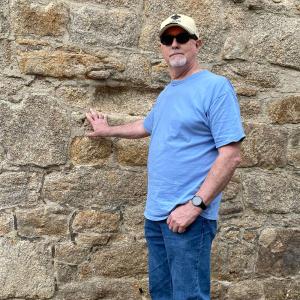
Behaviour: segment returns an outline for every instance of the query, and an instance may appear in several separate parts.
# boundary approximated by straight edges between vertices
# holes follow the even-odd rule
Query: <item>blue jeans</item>
[[[155,221],[145,220],[145,236],[147,241],[148,249],[149,281],[149,289],[152,300],[210,300],[210,261],[211,243],[216,233],[217,223],[216,221],[206,219],[200,216],[187,229],[184,233],[175,233],[169,230],[166,220],[160,221]]]

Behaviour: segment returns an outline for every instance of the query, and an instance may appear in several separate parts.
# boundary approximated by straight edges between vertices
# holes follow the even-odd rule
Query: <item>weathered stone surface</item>
[[[24,79],[10,78],[0,76],[0,100],[5,101],[13,103],[19,103],[23,100],[24,96],[24,92],[22,94],[22,90],[24,91],[24,87],[27,83]]]
[[[70,38],[72,42],[93,46],[118,46],[135,47],[138,41],[139,27],[139,17],[135,11],[124,8],[119,8],[117,9],[98,6],[96,5],[88,4],[86,5],[72,5],[70,8],[71,21],[70,19]]]
[[[261,104],[259,101],[255,100],[241,99],[239,102],[240,105],[241,115],[244,119],[250,118],[254,118],[258,117],[261,113],[262,109],[261,108]],[[239,93],[239,91],[236,92]]]
[[[8,40],[4,39],[0,39],[0,68],[1,66],[0,74],[2,74],[4,69],[8,67],[10,64],[12,60],[12,53],[11,44]]]
[[[95,277],[89,280],[74,282],[65,285],[59,290],[58,295],[53,299],[58,300],[74,300],[76,297],[76,300],[91,300],[104,299],[125,300],[123,299],[134,300],[143,299],[140,293],[139,289],[141,285],[138,280],[128,279],[109,279],[102,277]]]
[[[89,86],[81,86],[76,82],[72,85],[71,84],[63,86],[57,89],[56,92],[57,97],[64,101],[68,106],[74,107],[78,107],[82,108],[87,109],[87,107],[91,106],[93,95],[94,89]]]
[[[0,298],[5,299],[14,297],[19,298],[33,298],[50,299],[54,294],[54,277],[51,259],[51,252],[48,245],[41,242],[16,241],[2,238],[0,240],[0,263],[1,267],[0,274]]]
[[[42,177],[40,174],[31,172],[5,172],[0,175],[0,208],[10,207],[17,206],[22,206],[26,207],[34,205],[38,203],[39,194],[40,186],[41,188]]]
[[[299,278],[291,279],[282,279],[274,278],[274,277],[263,281],[265,297],[265,299],[287,300],[291,300],[300,298],[300,280]]]
[[[64,242],[57,244],[55,247],[55,261],[58,262],[71,265],[78,265],[83,262],[87,259],[90,252],[90,251],[89,247],[87,247],[80,245],[80,246],[75,244],[71,242]]]
[[[36,75],[55,77],[72,78],[74,77],[85,78],[90,72],[98,70],[110,70],[110,76],[113,77],[117,72],[124,72],[125,66],[123,62],[117,58],[110,57],[105,51],[95,55],[86,53],[81,50],[67,49],[65,51],[61,50],[38,50],[19,52],[19,66],[22,73]]]
[[[300,123],[300,96],[291,96],[286,98],[285,98],[275,101],[270,102],[268,108],[269,117],[273,123],[281,124],[292,123]]]
[[[45,5],[41,5],[36,3],[36,1],[21,0],[19,1],[15,1],[12,10],[14,13],[14,22],[13,20],[15,35],[25,35],[34,34],[42,36],[58,36],[63,35],[66,31],[69,18],[68,15],[68,8],[61,2],[50,2]]]
[[[288,164],[293,166],[297,168],[300,168],[300,133],[298,128],[294,128],[296,129],[290,132],[289,141],[288,151],[287,154]]]
[[[70,157],[72,162],[77,165],[85,164],[92,165],[97,165],[101,164],[111,155],[112,151],[112,143],[110,139],[101,138],[97,139],[93,139],[86,137],[75,137],[72,141],[70,148]]]
[[[96,90],[95,99],[92,105],[98,110],[107,113],[122,113],[134,116],[145,115],[149,112],[152,107],[155,100],[158,95],[158,92],[146,92],[142,90],[137,89],[137,90],[126,87],[113,88],[109,87],[98,87]]]
[[[257,272],[261,274],[270,274],[276,276],[285,276],[298,275],[299,270],[300,266],[300,251],[299,247],[300,239],[300,229],[272,228],[265,228],[261,233],[259,239],[260,249],[259,247],[257,263],[256,264]]]
[[[2,236],[8,233],[14,229],[14,226],[13,217],[12,213],[0,212],[0,236]]]
[[[146,139],[130,140],[122,139],[117,141],[116,146],[117,155],[117,159],[120,164],[136,166],[144,166],[147,164],[148,154],[148,147],[149,141],[150,140]]]
[[[255,211],[266,213],[277,213],[285,214],[290,212],[299,213],[300,211],[298,203],[300,190],[299,192],[300,187],[298,178],[282,172],[268,172],[256,171],[258,172],[243,174],[242,178],[243,190],[244,188],[243,196],[244,202],[246,206]]]
[[[140,205],[132,206],[130,206],[126,208],[123,214],[123,225],[125,230],[130,234],[138,238],[143,238],[144,236],[144,219],[145,221],[144,214],[144,204]]]
[[[220,238],[215,239],[213,244],[212,253],[211,260],[212,258],[212,278],[223,281],[233,281],[251,278],[255,272],[255,267],[256,263],[255,254],[257,251],[255,244],[244,241],[239,239],[240,232],[238,228],[232,227],[234,228],[229,228],[221,235],[225,237],[223,242]]]
[[[240,176],[237,171],[236,173],[226,187],[223,193],[221,206],[219,212],[221,216],[231,216],[237,213],[241,213],[243,210],[243,204],[239,196],[237,195],[241,194],[242,189],[242,185],[240,180]]]
[[[115,278],[118,278],[126,276],[135,276],[139,274],[147,274],[147,253],[146,246],[144,241],[137,241],[132,240],[125,242],[120,242],[117,244],[113,244],[108,248],[104,248],[96,252],[91,255],[91,260],[89,264],[91,274],[85,274],[85,276],[111,276]]]
[[[232,32],[227,38],[223,50],[223,57],[226,59],[243,59],[258,62],[264,62],[266,61],[283,66],[291,67],[296,69],[300,68],[300,54],[299,43],[296,42],[300,37],[298,28],[300,24],[298,18],[290,18],[277,14],[265,13],[267,14],[260,14],[252,15],[249,18],[245,13],[244,26],[242,29],[232,28]]]
[[[250,280],[246,280],[248,281],[242,281],[238,283],[229,286],[227,295],[228,299],[237,300],[265,300],[263,286],[259,281]]]
[[[77,233],[75,237],[76,243],[78,243],[78,245],[85,245],[90,247],[99,246],[103,246],[107,245],[113,236],[115,234],[110,233],[106,233],[102,234],[91,232],[85,232],[83,233]]]
[[[44,198],[51,201],[63,204],[67,204],[76,207],[98,207],[102,208],[106,207],[110,208],[116,206],[123,205],[127,203],[139,203],[144,200],[146,192],[146,178],[145,173],[134,172],[114,170],[106,170],[96,169],[89,167],[78,167],[67,173],[62,173],[54,172],[46,176],[44,184],[43,193]]]
[[[7,154],[7,159],[13,164],[25,165],[29,164],[33,164],[41,166],[46,166],[65,163],[67,157],[66,152],[68,144],[68,137],[70,129],[67,113],[62,109],[56,100],[45,94],[36,94],[28,97],[23,101],[22,105],[12,108],[5,108],[4,115],[4,123],[0,124],[0,129],[3,130],[3,138]]]
[[[217,74],[225,76],[231,80],[237,92],[241,95],[250,96],[255,96],[258,92],[274,88],[279,85],[279,77],[276,71],[269,69],[265,68],[262,64],[245,62],[237,62],[239,63],[223,64],[218,64],[212,67],[212,71],[217,73]]]
[[[9,34],[10,27],[9,24],[9,1],[7,0],[1,0],[0,3],[0,8],[1,6],[0,13],[0,38],[4,38],[8,36]]]
[[[48,203],[48,205],[43,206],[33,209],[22,209],[24,210],[17,209],[16,213],[18,232],[21,236],[32,237],[46,236],[59,237],[66,237],[68,234],[68,215],[70,211],[56,204],[52,203]]]
[[[288,140],[286,131],[277,127],[272,127],[264,124],[258,123],[245,123],[244,127],[246,134],[246,138],[242,144],[242,160],[240,166],[243,167],[255,166],[259,166],[264,168],[273,169],[277,167],[284,167],[287,163],[287,144]],[[272,143],[269,143],[271,139]]]
[[[87,232],[104,233],[115,232],[118,230],[120,221],[120,213],[104,212],[92,210],[84,210],[86,211],[81,211],[76,214],[75,218],[72,225],[74,232]]]

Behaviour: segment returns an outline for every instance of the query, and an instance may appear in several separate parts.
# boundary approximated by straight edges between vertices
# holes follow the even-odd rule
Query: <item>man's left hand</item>
[[[167,223],[171,231],[181,233],[185,231],[187,227],[195,221],[195,220],[200,214],[202,210],[199,208],[195,206],[190,201],[185,204],[179,206],[174,210],[172,211],[167,220]]]

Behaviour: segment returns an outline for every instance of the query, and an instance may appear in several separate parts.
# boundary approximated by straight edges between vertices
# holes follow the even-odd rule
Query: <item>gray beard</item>
[[[170,66],[174,68],[177,67],[182,67],[186,64],[187,60],[185,56],[179,56],[181,57],[174,56],[176,57],[171,57],[169,61]]]

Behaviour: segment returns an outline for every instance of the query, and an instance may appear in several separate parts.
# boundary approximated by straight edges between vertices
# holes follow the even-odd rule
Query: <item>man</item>
[[[150,293],[153,300],[175,300],[210,299],[210,256],[211,244],[216,232],[216,223],[221,197],[221,192],[229,181],[240,161],[240,143],[244,136],[237,99],[230,82],[225,78],[202,69],[197,60],[197,54],[201,46],[201,41],[194,20],[187,16],[175,14],[163,21],[160,30],[161,52],[169,68],[169,72],[172,80],[160,94],[153,108],[145,119],[119,126],[109,126],[105,117],[93,110],[86,116],[93,128],[93,132],[87,134],[91,137],[104,137],[141,138],[151,135],[148,163],[148,193],[145,211],[145,232],[149,253],[149,279]]]

